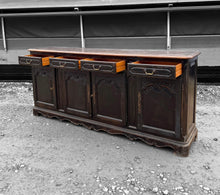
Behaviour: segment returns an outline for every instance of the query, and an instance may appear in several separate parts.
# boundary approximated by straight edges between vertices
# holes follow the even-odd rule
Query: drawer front
[[[176,66],[172,65],[161,65],[143,64],[136,64],[128,63],[128,74],[139,76],[163,78],[167,78],[174,79],[178,76],[179,76],[179,72],[178,70],[178,75],[176,71]]]
[[[77,70],[79,69],[79,64],[78,60],[72,59],[64,59],[50,58],[50,66],[56,68],[67,68]]]
[[[90,61],[85,61],[81,60],[81,70],[84,71],[96,71],[101,72],[112,73],[116,73],[116,63],[114,62],[106,62]]]
[[[42,66],[42,57],[38,57],[26,56],[19,56],[19,65],[23,65],[38,66]]]

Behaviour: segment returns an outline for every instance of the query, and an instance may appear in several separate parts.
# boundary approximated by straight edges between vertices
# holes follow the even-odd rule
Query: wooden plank
[[[190,59],[195,57],[201,53],[195,50],[193,51],[170,50],[148,50],[120,49],[103,49],[83,48],[69,48],[63,47],[65,48],[59,47],[47,47],[49,48],[29,49],[30,52],[35,52],[58,53],[74,54],[89,55],[103,56],[128,57],[132,57],[134,56],[144,58],[153,58],[174,59]]]

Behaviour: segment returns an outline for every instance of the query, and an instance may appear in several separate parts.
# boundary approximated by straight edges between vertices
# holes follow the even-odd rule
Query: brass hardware
[[[59,62],[60,67],[64,67],[66,64],[66,62]]]
[[[31,64],[32,60],[33,59],[26,59],[26,64]]]
[[[156,70],[152,70],[152,72],[147,72],[146,68],[145,70],[145,74],[149,76],[153,75],[155,71]]]
[[[97,70],[96,71],[100,70],[101,66],[100,64],[98,68],[95,68],[95,65],[93,63],[93,70]]]
[[[52,87],[50,87],[51,92],[54,88]]]

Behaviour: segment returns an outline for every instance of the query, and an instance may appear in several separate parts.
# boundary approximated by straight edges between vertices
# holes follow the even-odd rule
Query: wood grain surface
[[[40,52],[57,53],[74,54],[89,55],[104,56],[102,55],[108,56],[131,57],[135,57],[156,58],[177,59],[190,59],[195,57],[201,53],[199,51],[191,50],[193,51],[185,50],[150,50],[122,49],[100,49],[86,48],[82,48],[52,47],[47,47],[49,48],[29,49],[30,52]]]

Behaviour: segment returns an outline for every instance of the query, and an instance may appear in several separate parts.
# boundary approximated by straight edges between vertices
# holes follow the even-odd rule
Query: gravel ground
[[[106,133],[92,131],[87,129],[53,119],[49,119],[32,115],[33,99],[32,83],[10,83],[0,82],[0,154],[0,195],[56,195],[89,194],[93,195],[122,194],[126,195],[135,194],[178,194],[183,195],[220,194],[220,98],[220,86],[210,85],[198,85],[197,98],[197,127],[199,132],[197,141],[193,143],[190,152],[189,157],[179,157],[170,149],[153,147],[137,141],[135,142],[121,136],[113,136]]]

